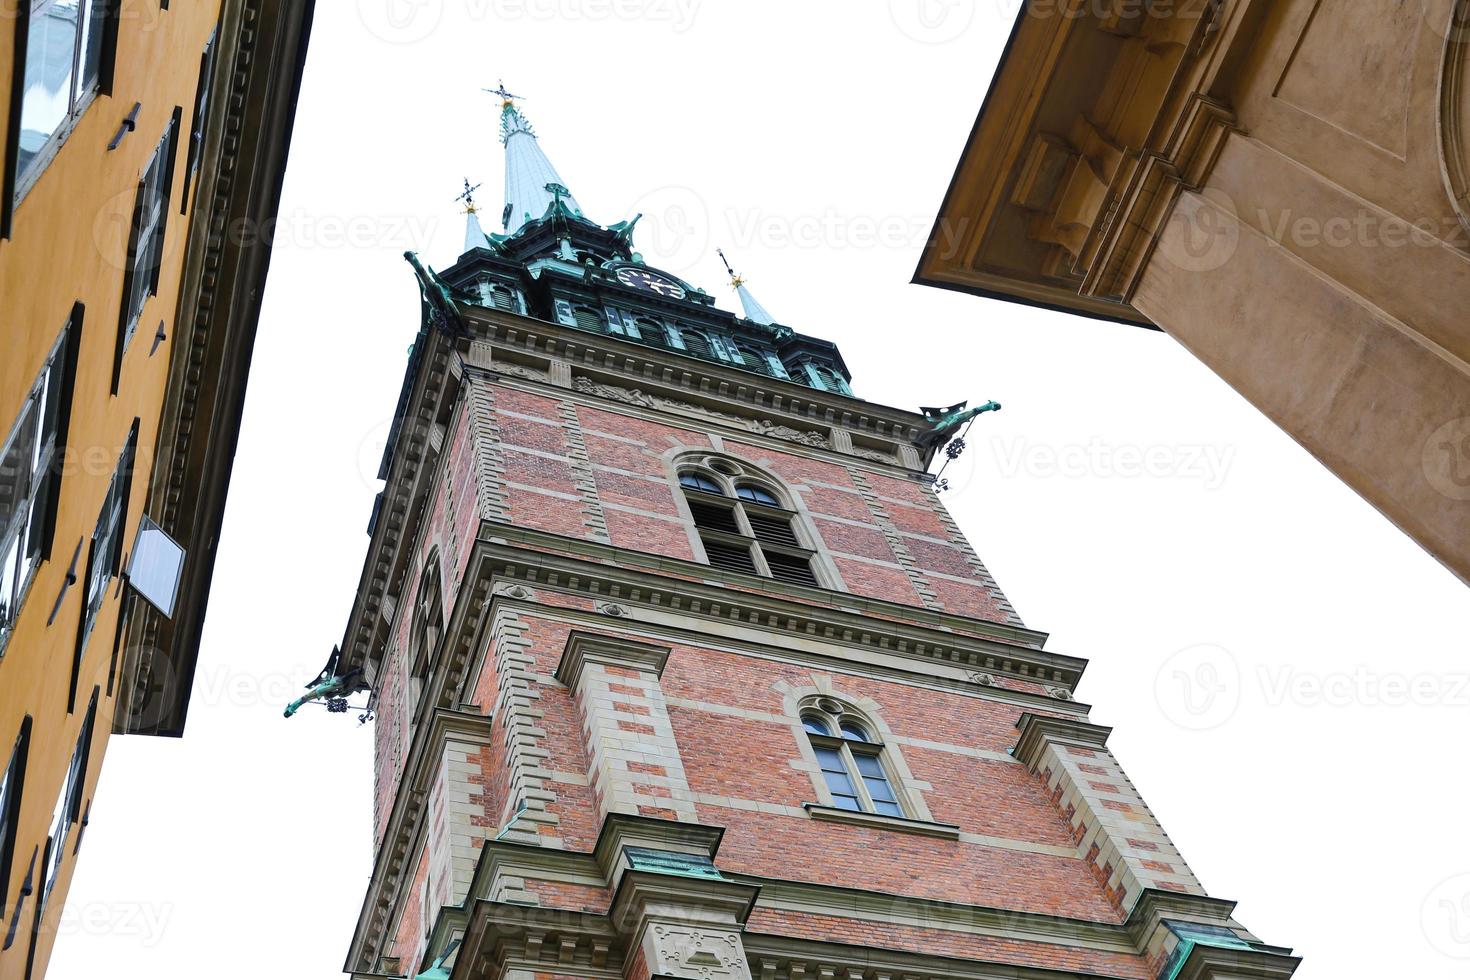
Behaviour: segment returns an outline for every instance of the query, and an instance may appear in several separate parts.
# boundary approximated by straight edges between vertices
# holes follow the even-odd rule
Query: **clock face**
[[[625,266],[616,270],[615,274],[619,281],[628,286],[649,291],[668,298],[683,299],[686,295],[685,289],[672,279],[639,267]]]

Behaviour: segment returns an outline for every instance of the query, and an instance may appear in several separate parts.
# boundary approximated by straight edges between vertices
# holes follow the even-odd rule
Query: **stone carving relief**
[[[598,383],[584,377],[575,377],[573,381],[573,390],[645,408],[685,411],[729,422],[754,433],[818,448],[829,448],[829,439],[818,431],[801,430],[762,419],[751,419],[711,409],[693,403],[651,394],[638,389],[630,389]]]
[[[739,934],[716,930],[678,927],[659,924],[652,928],[655,959],[649,972],[699,980],[751,980]]]
[[[541,369],[519,364],[503,362],[493,362],[491,369],[501,375],[524,378],[530,380],[546,380],[549,376],[549,372]]]
[[[536,596],[532,590],[522,585],[511,583],[504,583],[496,587],[495,594],[509,598],[523,600],[532,599]]]

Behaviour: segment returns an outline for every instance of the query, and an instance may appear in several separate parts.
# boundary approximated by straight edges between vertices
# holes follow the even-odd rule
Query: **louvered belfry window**
[[[798,515],[785,507],[779,494],[737,473],[721,473],[711,469],[685,469],[678,478],[709,563],[715,567],[813,587],[820,584],[813,568],[814,552],[806,546],[800,531]]]

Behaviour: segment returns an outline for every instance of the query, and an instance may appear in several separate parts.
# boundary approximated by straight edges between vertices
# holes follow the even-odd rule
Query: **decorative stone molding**
[[[944,608],[921,571],[920,566],[906,546],[900,533],[864,473],[853,467],[848,467],[849,476],[865,502],[874,520],[924,605],[932,610]]]
[[[539,699],[540,681],[529,642],[521,637],[526,628],[515,609],[497,605],[493,610],[489,632],[497,687],[492,714],[502,725],[507,750],[506,763],[510,775],[506,810],[512,821],[503,829],[501,839],[549,847],[564,847],[554,830],[560,819],[547,808],[556,798],[544,761],[550,754],[541,744],[547,733],[539,725],[544,713],[534,705]]]
[[[956,825],[850,810],[814,803],[806,803],[802,806],[810,816],[819,820],[892,831],[958,840],[960,836],[960,827]]]
[[[675,977],[684,980],[752,980],[741,938],[742,929],[759,893],[758,886],[722,880],[698,879],[630,870],[622,878],[608,915],[618,933],[631,937],[629,945],[640,950],[651,976]]]
[[[649,393],[637,388],[628,388],[596,382],[584,376],[575,376],[572,380],[572,388],[578,392],[645,408],[678,411],[727,422],[751,432],[816,448],[830,448],[829,438],[814,430],[801,430],[767,420],[740,416],[690,402]],[[877,461],[892,462],[879,456]]]
[[[572,474],[574,483],[582,500],[583,523],[597,540],[607,543],[610,538],[591,463],[575,403],[565,399],[558,402],[557,409],[566,443],[568,464]]]

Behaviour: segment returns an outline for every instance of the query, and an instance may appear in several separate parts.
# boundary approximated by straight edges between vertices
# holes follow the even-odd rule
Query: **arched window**
[[[801,720],[820,769],[833,806],[846,810],[904,817],[904,813],[883,760],[883,746],[876,738],[874,726],[857,716],[851,709],[832,698],[821,698],[801,707]]]
[[[705,359],[713,359],[714,355],[709,340],[706,335],[699,331],[685,328],[681,333],[686,350],[691,355]]]
[[[707,458],[696,464],[687,464],[679,470],[679,481],[709,563],[716,567],[814,587],[820,584],[813,567],[814,552],[808,545],[798,515],[787,506],[780,491],[752,477],[738,463],[720,458]]]
[[[409,647],[406,662],[408,669],[408,718],[411,723],[424,690],[432,674],[433,662],[443,631],[444,622],[442,593],[438,569],[438,552],[431,555],[425,565],[422,580],[414,607],[409,636]]]
[[[669,348],[668,332],[663,323],[647,317],[637,317],[633,322],[642,341],[656,347]]]

